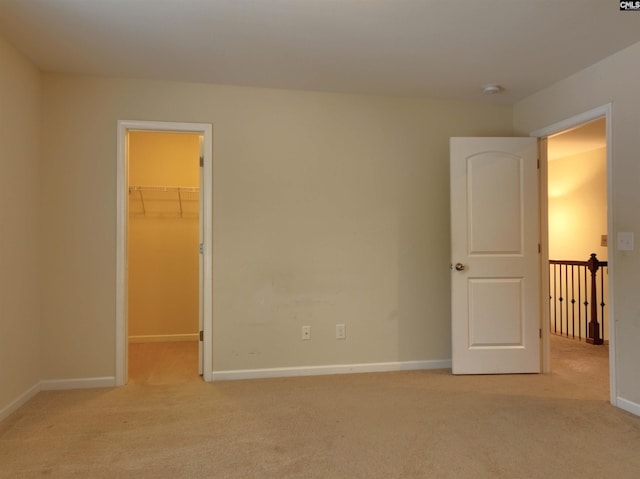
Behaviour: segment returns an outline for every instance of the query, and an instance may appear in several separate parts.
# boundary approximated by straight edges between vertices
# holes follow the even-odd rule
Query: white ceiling
[[[640,41],[640,12],[619,12],[618,0],[0,0],[0,34],[44,71],[311,90],[451,98],[513,103],[623,48]],[[483,96],[480,87],[488,83],[501,83],[506,91],[493,97]]]

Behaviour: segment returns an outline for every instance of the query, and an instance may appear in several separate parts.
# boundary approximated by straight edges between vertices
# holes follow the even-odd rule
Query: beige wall
[[[44,272],[45,374],[47,378],[110,376],[114,374],[116,175],[116,121],[120,119],[188,121],[213,123],[214,137],[213,365],[215,371],[277,367],[439,359],[450,359],[448,137],[511,134],[512,108],[445,101],[288,91],[195,84],[44,75],[44,195],[54,199],[44,204]],[[334,340],[336,322],[347,324],[347,341]],[[300,341],[300,326],[312,325],[312,341]]]
[[[607,232],[606,151],[606,147],[554,160],[548,163],[548,181],[549,197],[548,201],[549,223],[549,257],[553,259],[586,261],[592,253],[596,253],[601,261],[607,261],[607,248],[601,246],[601,236]],[[549,139],[551,149],[553,139]]]
[[[548,181],[549,259],[587,261],[594,252],[600,261],[607,261],[607,247],[601,246],[601,235],[607,233],[606,149],[601,148],[548,161]],[[597,311],[604,316],[604,324],[603,339],[608,340],[609,307]],[[558,289],[563,279],[556,268],[557,278],[550,280],[550,288],[554,283]],[[582,323],[567,320],[566,331],[573,335],[573,325]],[[608,275],[605,275],[603,286],[605,301],[608,293]],[[586,326],[579,331],[576,327],[576,334],[581,334],[586,337]],[[548,152],[553,151],[553,138],[549,138]],[[553,329],[555,317],[553,311],[549,319]],[[582,301],[578,301],[577,309],[583,311]],[[578,294],[577,286],[573,293]],[[565,318],[572,317],[571,312]],[[561,315],[556,309],[555,314]]]
[[[41,91],[40,74],[8,44],[0,38],[0,310],[0,412],[13,400],[39,382],[41,373],[40,354],[40,284],[38,278],[39,249],[38,244],[38,221],[39,215],[38,200],[38,166],[40,131],[40,101]]]
[[[164,192],[142,191],[129,195],[128,280],[128,333],[131,340],[177,340],[183,335],[196,335],[198,331],[198,301],[199,253],[198,194],[185,192],[179,197],[175,191]],[[199,187],[199,135],[189,134],[147,132],[129,132],[129,184],[136,186],[163,187]]]
[[[612,103],[612,149],[613,163],[612,192],[613,198],[612,211],[613,231],[633,231],[637,238],[640,233],[640,191],[638,187],[640,176],[640,162],[638,158],[638,138],[640,134],[640,94],[637,83],[640,60],[640,42],[518,103],[514,109],[514,124],[520,135],[528,133],[605,104]],[[636,238],[636,250],[631,252],[623,252],[612,250],[615,269],[611,273],[614,287],[615,343],[617,370],[617,397],[640,405],[640,383],[638,379],[638,367],[640,363],[640,310],[637,299],[640,280],[640,261],[638,240]],[[609,242],[614,244],[614,238]]]

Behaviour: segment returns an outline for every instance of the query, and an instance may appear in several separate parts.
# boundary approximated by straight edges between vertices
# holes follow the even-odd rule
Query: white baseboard
[[[425,361],[390,362],[386,363],[371,363],[344,365],[336,365],[301,367],[258,369],[220,371],[212,371],[212,380],[216,381],[221,380],[230,380],[287,377],[342,374],[355,373],[382,372],[437,369],[444,369],[451,368],[451,360],[429,360]]]
[[[33,386],[24,392],[10,403],[6,406],[0,410],[0,422],[5,419],[37,394],[41,389],[41,385],[42,384],[38,383]]]
[[[145,335],[129,336],[127,340],[131,343],[156,342],[170,342],[193,341],[199,341],[199,333],[190,333],[188,334],[159,335]]]
[[[616,399],[616,406],[622,409],[635,415],[640,416],[640,404],[635,403],[631,401],[618,397]]]
[[[40,382],[41,390],[55,390],[78,389],[92,388],[115,387],[116,385],[115,377],[98,377],[94,378],[63,379],[57,380],[44,380]]]
[[[6,406],[0,410],[0,422],[5,419],[41,391],[92,388],[115,387],[115,377],[99,377],[97,378],[85,378],[75,379],[53,380],[43,380],[33,386],[19,396]]]

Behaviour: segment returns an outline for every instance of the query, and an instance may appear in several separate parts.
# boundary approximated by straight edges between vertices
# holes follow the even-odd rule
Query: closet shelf
[[[179,213],[182,218],[184,211],[185,202],[199,201],[199,187],[165,186],[129,186],[129,196],[130,200],[139,200],[141,205],[142,214],[146,216],[148,207],[151,202],[159,202],[164,204],[176,201],[179,207]]]

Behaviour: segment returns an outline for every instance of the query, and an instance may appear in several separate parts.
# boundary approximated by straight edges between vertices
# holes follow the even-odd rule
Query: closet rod
[[[195,193],[199,192],[199,187],[193,187],[171,186],[129,186],[129,191],[132,192],[181,192],[188,192]]]
[[[143,215],[146,216],[146,207],[143,193],[169,193],[176,194],[178,199],[180,216],[182,217],[184,212],[183,207],[183,200],[189,200],[189,197],[183,199],[183,193],[199,193],[199,188],[197,187],[159,186],[128,186],[129,194],[138,193],[142,208]]]

